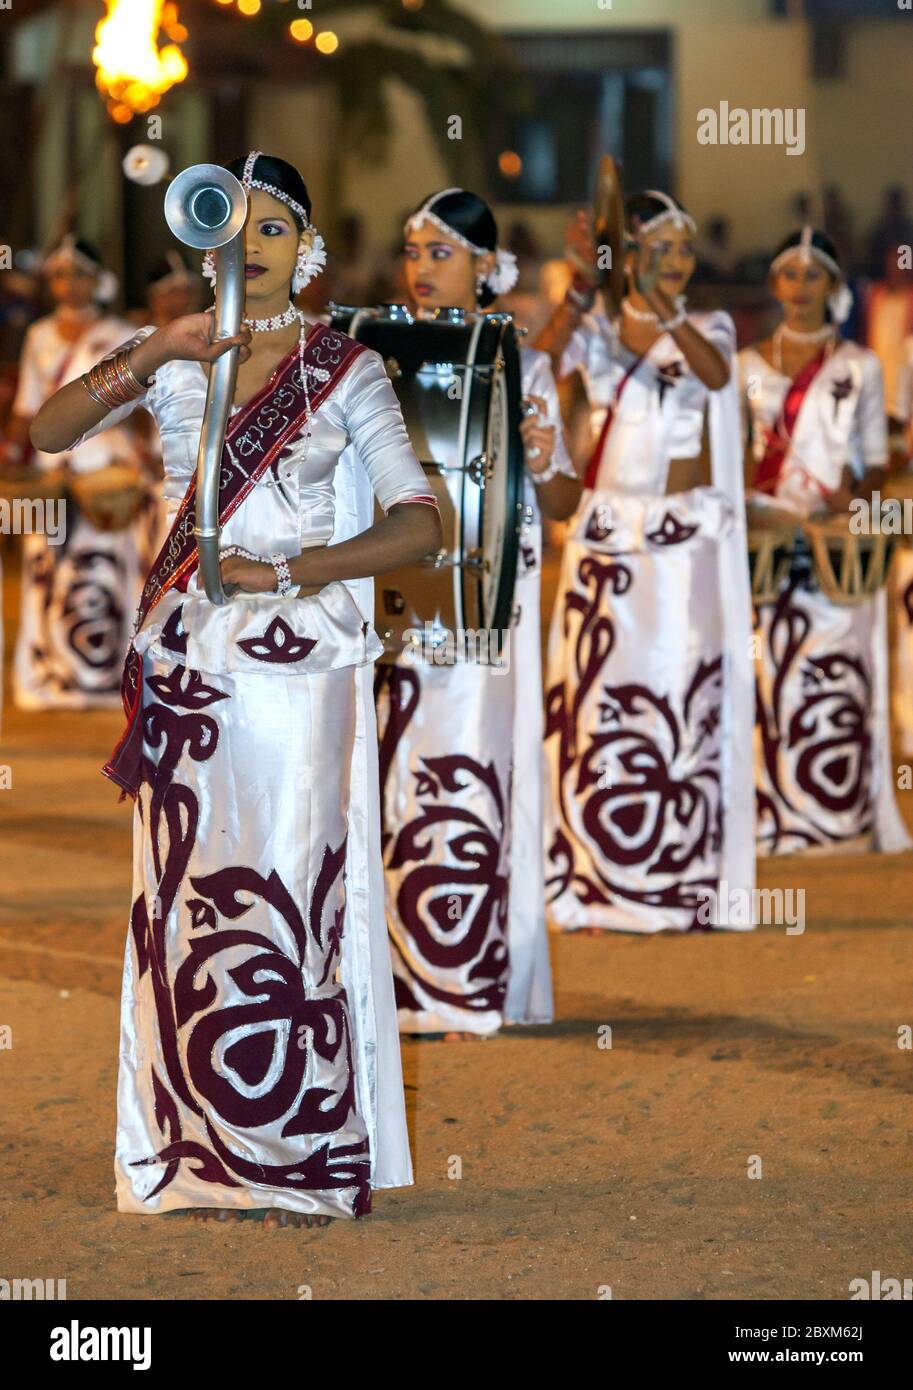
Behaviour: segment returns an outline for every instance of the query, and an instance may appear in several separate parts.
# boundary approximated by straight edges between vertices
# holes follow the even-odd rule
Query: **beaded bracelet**
[[[668,333],[676,329],[684,324],[687,318],[687,312],[682,308],[676,315],[667,320],[657,320],[657,326],[658,330]]]
[[[287,557],[279,552],[268,557],[277,575],[277,593],[283,597],[289,594],[294,586],[291,577]]]
[[[269,556],[257,555],[240,546],[233,545],[220,550],[220,559],[230,556],[235,556],[266,565],[273,565],[277,578],[277,592],[280,596],[284,597],[297,587],[292,581],[287,557],[279,552]]]
[[[220,550],[220,560],[227,557],[234,556],[255,562],[265,564],[269,563],[268,558],[254,553],[238,545],[232,545]]]
[[[546,469],[539,473],[529,470],[533,483],[537,486],[548,482],[562,472],[560,460],[553,456],[552,460]]]

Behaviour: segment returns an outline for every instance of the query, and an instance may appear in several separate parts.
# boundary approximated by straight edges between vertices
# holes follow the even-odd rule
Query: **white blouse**
[[[805,516],[822,508],[825,492],[839,488],[843,471],[848,464],[859,479],[867,468],[887,463],[887,429],[882,371],[876,354],[849,340],[842,340],[817,373],[802,402],[774,495],[780,503]],[[745,348],[739,355],[743,405],[750,417],[752,450],[756,463],[763,458],[770,435],[774,431],[792,380],[769,364],[754,348]]]
[[[353,447],[367,472],[377,498],[386,512],[397,503],[429,494],[428,482],[411,446],[396,396],[379,353],[364,349],[312,416],[309,428],[287,445],[274,472],[269,469],[221,530],[222,546],[241,545],[260,555],[281,552],[291,558],[306,548],[327,543],[333,535],[335,516],[334,471],[344,451]],[[88,431],[78,443],[117,423],[139,405],[151,411],[159,431],[165,472],[163,490],[170,524],[194,476],[209,379],[202,363],[173,359],[158,370],[146,393],[109,413],[102,422]],[[134,336],[138,342],[156,330],[147,325]]]
[[[60,335],[56,313],[35,321],[26,332],[20,360],[17,390],[13,406],[13,413],[31,419],[55,391],[79,377],[105,355],[129,339],[136,331],[132,324],[115,316],[104,316],[89,322],[82,336],[73,344]],[[136,441],[122,430],[107,436],[101,444],[80,451],[74,446],[66,455],[69,467],[78,472],[91,471],[110,462],[112,457],[138,458]],[[61,456],[35,450],[35,462],[43,469],[60,467]]]
[[[555,428],[555,443],[548,471],[556,464],[558,473],[576,480],[578,476],[566,447],[559,398],[549,356],[545,352],[520,347],[521,378],[523,395],[539,397],[546,402],[546,409],[540,423]],[[527,466],[524,478],[524,503],[531,509],[533,521],[537,523],[542,520],[536,492],[535,475]]]
[[[366,475],[383,509],[430,494],[425,474],[409,442],[398,401],[379,353],[364,349],[310,417],[309,428],[286,445],[276,465],[252,489],[221,530],[220,546],[239,545],[260,555],[282,553],[291,559],[306,548],[325,544],[335,535],[354,534],[370,525],[369,511],[357,500],[363,489],[351,479]],[[288,598],[272,593],[241,593],[220,607],[206,599],[199,570],[195,569],[184,593],[172,587],[152,610],[134,640],[136,650],[173,662],[176,640],[185,645],[182,660],[192,670],[293,676],[373,661],[383,648],[370,628],[370,581],[333,581],[317,594],[297,599],[297,585]],[[111,412],[80,439],[79,444],[117,424],[139,405],[152,412],[160,433],[165,472],[164,491],[170,523],[194,475],[209,378],[200,363],[173,359],[160,368],[145,393]],[[275,636],[276,622],[300,624],[314,650],[291,663],[266,666],[259,650]],[[138,342],[156,330],[146,325],[134,338]],[[338,472],[342,488],[333,487]]]
[[[665,492],[670,460],[693,457],[700,455],[708,388],[695,376],[671,334],[662,334],[635,368],[616,403],[616,393],[627,372],[637,361],[637,356],[621,343],[617,326],[603,314],[589,314],[573,334],[561,361],[561,378],[577,368],[581,369],[591,406],[594,435],[598,438],[609,406],[615,404],[615,415],[600,464],[597,489],[654,496]],[[723,311],[689,313],[689,321],[729,361],[735,354],[736,338],[733,320]]]

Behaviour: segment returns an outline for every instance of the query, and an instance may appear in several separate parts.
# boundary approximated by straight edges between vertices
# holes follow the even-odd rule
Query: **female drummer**
[[[14,657],[13,684],[15,703],[25,710],[117,706],[121,670],[130,635],[132,616],[142,583],[139,529],[131,523],[117,530],[101,529],[91,511],[75,505],[71,494],[65,505],[54,503],[54,516],[63,519],[61,530],[47,523],[44,533],[23,535],[20,623]],[[134,330],[127,321],[103,311],[116,291],[116,281],[88,242],[68,236],[42,265],[55,306],[52,313],[33,324],[25,336],[8,443],[4,450],[5,472],[29,482],[60,467],[60,461],[42,450],[28,450],[28,426],[43,403],[59,386],[78,377],[105,353],[126,340]],[[131,429],[118,429],[67,454],[66,466],[74,481],[118,462],[140,467],[140,443]]]
[[[187,315],[157,330],[145,325],[130,344],[50,399],[32,425],[34,444],[54,452],[121,419],[140,402],[153,413],[162,437],[172,528],[144,587],[123,681],[129,726],[104,771],[136,799],[133,907],[123,983],[116,1168],[118,1210],[144,1214],[187,1208],[224,1217],[256,1213],[270,1225],[309,1224],[367,1213],[372,1189],[411,1182],[383,897],[376,748],[369,670],[381,644],[372,630],[372,575],[414,560],[440,544],[440,522],[379,355],[298,313],[290,298],[324,260],[302,175],[285,161],[254,151],[229,166],[248,190],[245,253],[246,323],[238,336],[214,343],[210,313]],[[210,364],[231,344],[241,345],[236,395],[221,460],[220,513],[223,581],[241,590],[219,607],[202,590],[196,548],[194,474]],[[387,513],[374,526],[372,487]]]
[[[794,562],[775,603],[756,605],[757,726],[755,745],[759,851],[768,854],[835,851],[869,847],[895,851],[910,845],[895,803],[890,761],[885,590],[852,606],[834,603],[821,591],[808,558]],[[771,264],[769,284],[784,313],[773,336],[740,353],[742,388],[751,428],[751,500],[773,503],[799,521],[841,515],[846,519],[845,545],[865,544],[848,523],[853,498],[867,498],[884,481],[887,458],[886,420],[881,368],[874,353],[837,334],[852,302],[832,242],[808,225],[785,241]]]
[[[596,443],[565,548],[550,637],[546,691],[546,749],[551,781],[545,821],[550,913],[563,930],[649,932],[717,925],[749,927],[754,868],[750,757],[751,719],[750,616],[736,394],[732,378],[736,334],[727,313],[688,313],[683,295],[695,266],[693,220],[673,198],[650,190],[628,199],[627,290],[617,319],[593,312],[596,250],[584,215],[574,225],[572,255],[577,274],[567,298],[541,336],[558,362],[561,377],[581,368],[593,410]],[[702,451],[707,417],[713,481],[705,475]],[[737,911],[719,901],[721,883],[737,896]]]
[[[504,1022],[543,1022],[552,1018],[552,996],[545,923],[541,839],[541,675],[539,605],[541,546],[540,510],[556,518],[571,514],[580,486],[564,445],[555,385],[546,355],[521,348],[522,388],[532,412],[520,424],[525,449],[524,512],[514,606],[519,615],[503,646],[498,638],[488,653],[493,663],[480,662],[478,647],[449,664],[438,664],[428,652],[377,667],[376,691],[381,743],[387,902],[400,1030],[412,1034],[443,1034],[450,1039],[490,1036]],[[517,279],[513,256],[498,248],[496,219],[483,199],[463,189],[448,189],[426,198],[406,222],[404,247],[406,283],[417,314],[429,318],[445,306],[472,315],[484,310]]]

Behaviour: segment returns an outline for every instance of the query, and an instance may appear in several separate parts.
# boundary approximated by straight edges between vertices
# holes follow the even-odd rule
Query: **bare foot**
[[[222,1222],[239,1221],[243,1219],[245,1213],[241,1210],[222,1208],[190,1208],[186,1214],[192,1219],[198,1221],[205,1221],[210,1220]]]
[[[604,929],[597,927],[587,927],[578,929],[576,933],[577,935],[590,937],[601,937],[607,935]]]
[[[332,1218],[325,1215],[313,1215],[295,1212],[278,1208],[269,1208],[263,1220],[264,1227],[273,1229],[286,1227],[305,1228],[323,1227],[329,1225]]]
[[[446,1042],[464,1042],[483,1041],[488,1039],[491,1035],[482,1035],[469,1032],[454,1031],[443,1034],[443,1040]]]

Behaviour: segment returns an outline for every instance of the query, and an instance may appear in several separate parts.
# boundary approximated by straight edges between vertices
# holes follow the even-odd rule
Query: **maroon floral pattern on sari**
[[[147,681],[142,715],[144,750],[138,806],[155,883],[151,899],[139,894],[130,915],[139,987],[152,991],[162,1071],[150,1061],[149,1078],[162,1147],[131,1160],[132,1167],[160,1167],[162,1176],[145,1200],[163,1192],[175,1179],[183,1163],[200,1182],[227,1188],[252,1185],[308,1191],[355,1188],[354,1214],[370,1210],[368,1144],[339,1144],[333,1140],[356,1108],[352,1034],[345,990],[333,982],[341,951],[343,916],[335,889],[344,873],[345,843],[327,846],[309,901],[303,906],[273,867],[227,862],[213,873],[189,874],[201,817],[197,792],[177,776],[182,757],[203,764],[214,757],[219,749],[221,708],[229,696],[200,673],[177,665]],[[259,1129],[281,1123],[281,1137],[321,1136],[311,1153],[283,1164],[257,1163],[225,1143],[221,1128],[240,1130],[254,1149]],[[343,1081],[336,1091],[308,1083],[313,1061],[324,1060]],[[189,1138],[181,1115],[194,1116],[207,1139]],[[177,917],[184,958],[172,966]],[[305,985],[316,961],[322,964],[316,987]]]
[[[474,1012],[502,1011],[507,986],[508,954],[506,942],[509,880],[505,859],[509,789],[502,785],[495,765],[462,751],[417,757],[410,769],[419,814],[391,825],[391,810],[397,799],[387,800],[394,755],[416,713],[423,694],[421,668],[382,664],[377,667],[375,690],[380,716],[380,762],[383,851],[387,874],[388,918],[397,968],[394,973],[397,1007],[417,1012],[426,1007],[418,996],[455,1010]],[[465,987],[447,987],[448,972],[457,972]]]
[[[299,636],[293,630],[278,614],[268,626],[264,633],[256,637],[239,640],[238,645],[247,655],[260,661],[277,664],[291,664],[304,660],[317,644],[315,639]]]
[[[582,552],[573,584],[562,596],[561,622],[571,655],[562,679],[546,691],[546,743],[554,739],[556,829],[547,853],[552,872],[546,884],[549,901],[569,897],[579,903],[581,923],[587,921],[587,908],[623,910],[627,906],[671,910],[694,928],[705,889],[716,887],[716,868],[722,837],[720,785],[720,729],[722,694],[722,654],[696,658],[680,696],[613,674],[631,672],[632,662],[619,647],[617,612],[636,595],[641,557]],[[684,542],[699,528],[681,525],[670,513],[654,543],[660,546]]]
[[[125,555],[131,539],[118,537],[105,549],[78,538],[65,547],[42,546],[23,559],[23,588],[29,592],[38,630],[28,649],[34,684],[47,694],[82,692],[87,696],[116,695],[120,685],[120,673],[129,636],[129,616],[125,602],[131,587]]]
[[[764,678],[757,681],[757,717],[762,761],[757,794],[759,852],[771,854],[831,845],[870,834],[873,828],[872,767],[872,674],[862,652],[830,647],[816,635],[816,608],[807,598],[806,578],[795,570],[774,604],[756,609]]]

